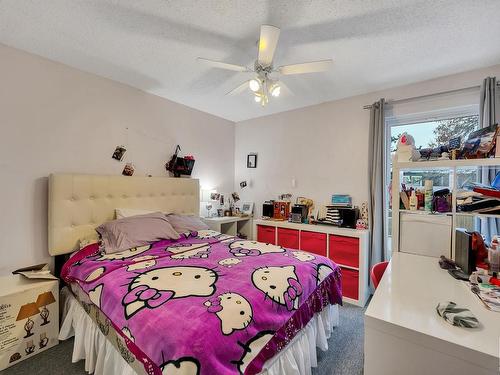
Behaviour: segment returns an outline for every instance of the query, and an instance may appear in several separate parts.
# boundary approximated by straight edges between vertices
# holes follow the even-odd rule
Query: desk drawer
[[[347,237],[334,235],[330,235],[329,240],[329,257],[335,262],[339,264],[357,268],[359,267],[359,239],[357,238]]]
[[[294,249],[298,249],[299,247],[299,232],[298,230],[283,228],[277,228],[278,232],[278,245],[284,247]]]
[[[301,250],[307,251],[313,253],[323,256],[327,256],[327,236],[325,233],[321,233],[306,231],[301,231],[300,240],[300,244]]]
[[[257,241],[265,243],[276,244],[275,239],[275,234],[276,228],[272,226],[261,225],[257,225]]]
[[[359,285],[359,275],[358,271],[344,268],[341,268],[342,276],[342,296],[350,298],[357,300],[359,295],[358,289]]]

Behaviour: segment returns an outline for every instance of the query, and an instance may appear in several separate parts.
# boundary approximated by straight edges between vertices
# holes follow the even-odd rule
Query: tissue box
[[[53,279],[30,279],[21,275],[0,276],[0,371],[58,344],[59,324],[59,280],[51,275]]]

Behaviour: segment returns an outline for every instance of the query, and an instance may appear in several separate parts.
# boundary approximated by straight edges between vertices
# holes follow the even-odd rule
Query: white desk
[[[391,261],[365,313],[365,348],[364,375],[417,375],[499,374],[500,364],[499,360],[500,322],[500,313],[488,311],[477,297],[469,291],[467,285],[452,278],[446,271],[439,268],[438,259],[403,253],[394,253]],[[437,314],[435,309],[438,303],[449,300],[469,309],[480,321],[481,327],[477,329],[468,329],[455,327],[447,323]]]

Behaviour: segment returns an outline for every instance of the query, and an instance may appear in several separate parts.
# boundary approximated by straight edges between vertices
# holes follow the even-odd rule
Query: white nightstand
[[[211,229],[222,233],[230,235],[235,236],[239,233],[245,235],[248,239],[252,239],[252,229],[253,225],[252,221],[252,217],[227,216],[223,217],[201,218]]]

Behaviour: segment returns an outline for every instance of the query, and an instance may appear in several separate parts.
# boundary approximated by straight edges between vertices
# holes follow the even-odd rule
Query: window
[[[460,136],[463,142],[471,132],[479,128],[479,118],[477,106],[468,106],[451,110],[439,111],[395,117],[387,117],[386,122],[388,133],[386,159],[386,178],[385,185],[387,189],[385,209],[387,244],[391,253],[391,238],[392,224],[390,191],[392,178],[392,160],[399,136],[406,132],[414,137],[416,149],[433,148],[447,144],[449,139]],[[407,172],[403,175],[403,180],[406,185],[416,188],[422,188],[425,180],[430,179],[435,187],[450,188],[449,173],[441,173],[438,169],[433,171]],[[469,180],[471,176],[459,174],[457,182]]]

